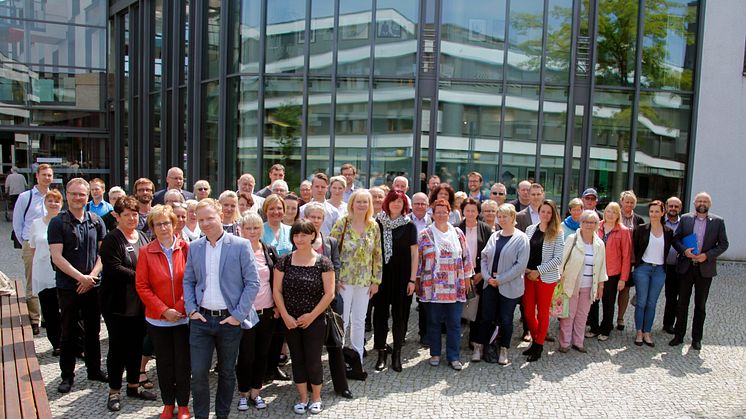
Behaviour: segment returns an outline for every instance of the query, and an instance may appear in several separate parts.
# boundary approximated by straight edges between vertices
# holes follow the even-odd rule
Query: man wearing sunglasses
[[[603,213],[597,209],[598,199],[599,197],[597,191],[593,188],[587,188],[582,195],[582,201],[584,206],[584,210],[588,210],[595,211],[599,217],[599,219],[603,219]]]
[[[504,184],[500,183],[496,183],[491,186],[490,195],[489,199],[496,202],[498,206],[503,204],[506,200],[507,194],[507,190]]]

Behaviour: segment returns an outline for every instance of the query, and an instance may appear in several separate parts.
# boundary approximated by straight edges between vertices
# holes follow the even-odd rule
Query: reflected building
[[[234,0],[0,1],[2,79],[0,89],[3,144],[15,144],[15,157],[28,167],[40,156],[59,156],[123,185],[144,174],[160,184],[169,166],[184,166],[189,182],[207,178],[217,191],[231,187],[242,172],[258,174],[258,184],[267,182],[267,169],[276,162],[287,166],[291,189],[318,170],[336,174],[344,162],[358,166],[360,182],[367,187],[389,182],[400,173],[416,180],[411,190],[421,190],[428,175],[437,174],[458,189],[466,189],[466,173],[476,169],[489,183],[504,182],[511,193],[518,181],[529,177],[545,185],[548,196],[565,202],[588,186],[595,186],[605,200],[614,200],[622,190],[633,188],[642,200],[686,194],[689,187],[693,118],[700,35],[699,1],[693,0],[303,0]],[[26,146],[16,133],[24,130],[28,136]],[[32,13],[14,4],[33,5]]]

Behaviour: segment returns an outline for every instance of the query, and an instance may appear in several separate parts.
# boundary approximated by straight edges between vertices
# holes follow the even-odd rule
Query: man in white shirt
[[[329,179],[325,173],[316,173],[312,179],[312,197],[311,202],[317,202],[324,205],[325,211],[324,223],[322,225],[320,231],[325,236],[329,235],[335,223],[340,216],[340,210],[336,208],[326,200],[326,195],[329,188]],[[306,205],[305,203],[303,206],[299,208],[299,216],[303,219]]]
[[[417,228],[418,235],[423,230],[431,223],[431,219],[428,213],[429,204],[427,195],[421,192],[413,194],[412,201],[412,211],[410,215],[410,218]]]
[[[347,163],[341,166],[340,171],[341,176],[344,176],[346,183],[346,188],[344,192],[343,199],[344,202],[348,202],[351,195],[358,187],[355,182],[356,182],[357,168],[351,164]]]
[[[284,180],[285,174],[285,167],[280,164],[274,164],[269,171],[269,176],[270,180],[268,185],[256,193],[258,195],[265,198],[271,194],[271,186],[275,181],[280,180]]]
[[[258,213],[261,208],[262,208],[265,198],[258,195],[254,193],[255,183],[255,179],[253,175],[249,173],[243,173],[237,181],[237,188],[238,186],[237,194],[245,193],[251,195],[255,204],[250,208]]]

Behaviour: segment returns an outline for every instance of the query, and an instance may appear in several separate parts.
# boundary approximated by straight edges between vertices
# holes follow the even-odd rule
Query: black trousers
[[[388,278],[388,281],[384,280],[381,284],[374,300],[373,322],[374,324],[374,349],[385,349],[389,326],[388,328],[389,313],[391,313],[392,321],[392,330],[394,349],[400,349],[403,345],[406,333],[406,326],[409,319],[409,315],[412,299],[411,295],[407,295],[406,290],[408,282],[408,278]]]
[[[706,315],[705,307],[712,279],[711,277],[703,277],[698,266],[690,266],[687,272],[679,276],[680,285],[679,290],[679,298],[677,306],[676,324],[675,335],[682,339],[686,332],[688,312],[692,291],[694,288],[694,310],[692,326],[692,341],[701,341],[703,334],[703,328]]]
[[[78,313],[81,313],[84,326],[85,365],[89,374],[94,374],[101,370],[101,355],[99,338],[100,328],[100,311],[97,287],[83,294],[79,294],[74,290],[57,289],[58,300],[61,312],[60,365],[62,379],[74,379],[75,359],[77,348],[76,341],[78,337]]]
[[[679,298],[679,277],[676,271],[676,265],[666,265],[665,299],[664,313],[663,318],[663,325],[664,329],[669,328],[673,328],[675,324],[677,307]]]
[[[274,324],[274,329],[272,335],[268,353],[267,363],[266,364],[265,375],[271,377],[274,373],[279,364],[280,359],[279,359],[284,342],[285,344],[287,330],[282,320],[278,319]]]
[[[323,381],[323,369],[321,359],[322,348],[326,337],[326,321],[325,317],[322,313],[305,329],[299,327],[288,330],[286,337],[292,360],[293,381],[297,384],[310,382],[313,385],[321,385]]]
[[[272,309],[265,309],[260,316],[260,322],[252,328],[244,331],[241,340],[237,359],[236,374],[239,392],[247,392],[253,389],[261,389],[266,370],[267,361],[275,325],[274,313]]]
[[[427,342],[427,324],[428,326],[427,317],[427,306],[423,302],[418,299],[417,301],[418,305],[418,327],[420,339]]]
[[[147,328],[148,334],[152,340],[156,357],[156,367],[160,392],[164,405],[174,405],[176,401],[180,407],[188,406],[190,394],[191,370],[189,336],[189,328],[186,324],[169,327],[161,327],[148,324]]]
[[[109,380],[109,389],[120,390],[122,385],[122,375],[126,369],[126,383],[134,385],[139,383],[140,366],[142,351],[142,342],[145,335],[145,321],[143,315],[135,316],[124,316],[116,314],[105,314],[104,319],[107,327],[109,338],[109,346],[107,358],[107,372]]]
[[[61,318],[56,288],[49,288],[41,291],[38,294],[42,315],[45,321],[47,337],[54,350],[60,348],[61,324]]]
[[[336,341],[331,333],[329,333],[326,339],[325,344],[328,355],[328,359],[330,372],[334,389],[338,394],[349,389],[349,387],[346,375],[346,366],[341,344]],[[343,304],[342,297],[336,293],[335,298],[331,305],[332,309],[337,313],[341,315],[343,308]]]
[[[469,342],[474,342],[479,343],[480,341],[481,328],[483,299],[482,297],[484,288],[483,287],[484,284],[482,282],[474,285],[476,294],[480,296],[480,298],[478,303],[477,314],[474,321],[471,321],[469,327]]]
[[[614,319],[616,314],[615,310],[618,290],[617,289],[621,274],[617,275],[609,276],[607,282],[605,283],[602,298],[602,320],[598,329],[598,333],[604,335],[609,336],[614,326]],[[598,316],[598,303],[594,302],[596,309],[596,316]]]

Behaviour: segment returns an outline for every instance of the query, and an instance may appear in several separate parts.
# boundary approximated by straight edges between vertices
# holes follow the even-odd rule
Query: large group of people
[[[75,178],[66,183],[65,196],[51,187],[53,167],[39,164],[34,188],[17,194],[13,219],[14,234],[22,248],[31,327],[37,335],[42,317],[62,374],[58,392],[68,393],[74,385],[76,355],[84,354],[88,379],[108,382],[107,409],[118,412],[124,402],[120,391],[125,373],[127,398],[158,399],[145,373],[148,360],[154,355],[164,418],[209,417],[211,370],[218,373],[214,402],[216,417],[228,417],[236,393],[239,411],[268,408],[260,390],[271,379],[289,379],[280,366],[290,359],[299,402],[291,408],[297,414],[322,412],[323,350],[326,346],[334,390],[342,397],[353,398],[347,379],[365,380],[366,324],[371,324],[376,371],[403,369],[402,353],[415,296],[419,318],[419,343],[429,349],[429,365],[440,366],[444,334],[447,366],[462,370],[462,335],[468,336],[472,362],[511,363],[515,312],[519,308],[527,362],[537,361],[556,336],[558,352],[588,352],[587,339],[608,340],[613,329],[623,330],[630,288],[634,286],[634,345],[654,347],[653,329],[659,297],[665,286],[664,331],[673,335],[670,346],[683,344],[692,289],[695,293],[691,348],[701,349],[706,303],[718,256],[729,247],[723,219],[710,212],[712,198],[705,191],[694,196],[694,212],[682,215],[682,202],[676,197],[648,202],[646,219],[634,213],[638,198],[629,190],[599,211],[597,190],[589,188],[563,208],[545,196],[543,185],[526,180],[518,183],[516,199],[508,202],[507,189],[501,182],[484,189],[484,178],[477,172],[468,173],[468,191],[461,192],[431,175],[426,190],[409,196],[409,179],[398,175],[391,184],[365,189],[359,185],[355,166],[345,163],[336,177],[317,172],[294,189],[284,181],[285,168],[277,163],[269,169],[270,184],[255,193],[256,179],[249,172],[237,179],[237,189],[214,194],[208,181],[197,180],[191,193],[185,189],[182,169],[171,168],[161,191],[146,177],[134,181],[131,196],[118,186],[110,188],[106,202],[104,180]],[[102,370],[99,337],[102,315],[109,335],[107,362]]]

